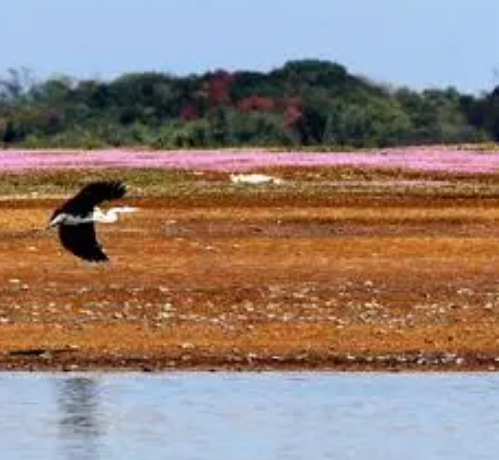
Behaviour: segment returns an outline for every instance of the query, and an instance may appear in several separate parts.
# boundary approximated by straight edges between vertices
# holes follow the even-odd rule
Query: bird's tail
[[[113,208],[114,211],[118,213],[128,213],[140,211],[138,207],[126,206],[121,206],[123,207],[119,207]]]

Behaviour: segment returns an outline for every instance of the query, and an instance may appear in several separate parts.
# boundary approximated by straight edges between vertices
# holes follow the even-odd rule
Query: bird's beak
[[[56,226],[62,221],[64,217],[62,214],[58,214],[49,221],[46,227],[46,229],[50,229]]]

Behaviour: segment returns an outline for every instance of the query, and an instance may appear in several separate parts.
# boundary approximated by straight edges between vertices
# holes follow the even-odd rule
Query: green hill
[[[455,88],[418,90],[381,85],[349,73],[346,68],[336,63],[317,60],[291,61],[270,72],[241,71],[231,72],[220,70],[199,75],[178,76],[156,72],[125,74],[112,81],[78,80],[64,76],[36,82],[27,71],[14,71],[0,80],[0,141],[4,146],[89,148],[112,146],[142,146],[150,148],[184,148],[262,146],[299,148],[310,146],[326,148],[369,147],[420,144],[476,142],[499,139],[499,89],[480,95],[461,94]]]

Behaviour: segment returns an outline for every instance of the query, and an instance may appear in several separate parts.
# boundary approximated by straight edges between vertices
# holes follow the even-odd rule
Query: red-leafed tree
[[[220,105],[224,105],[230,102],[230,88],[231,82],[233,78],[231,73],[223,70],[219,70],[209,75],[206,81],[203,86],[208,98],[211,103]]]
[[[246,112],[252,111],[265,112],[273,111],[276,107],[276,101],[271,97],[256,95],[256,94],[245,98],[239,101],[237,105],[239,110]]]
[[[302,117],[302,112],[300,107],[297,101],[293,100],[288,103],[285,109],[283,118],[284,122],[284,126],[288,129],[293,129]]]
[[[195,104],[191,101],[185,103],[181,109],[180,114],[180,118],[184,120],[191,120],[196,119],[199,117],[199,113],[197,108]]]

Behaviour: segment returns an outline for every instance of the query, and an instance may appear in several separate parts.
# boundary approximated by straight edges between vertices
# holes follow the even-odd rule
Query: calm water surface
[[[128,460],[170,459],[179,460],[308,460],[323,459],[416,460],[499,459],[499,374],[401,374],[323,373],[175,373],[152,375],[126,374],[0,374],[0,459],[85,460],[113,459]]]

